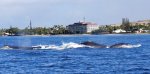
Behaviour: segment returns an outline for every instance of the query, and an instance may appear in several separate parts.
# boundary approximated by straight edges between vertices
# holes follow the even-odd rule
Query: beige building
[[[150,20],[140,20],[135,22],[131,22],[129,23],[133,26],[138,25],[144,25],[146,26],[150,25]],[[111,26],[119,26],[123,24],[120,23],[118,24],[111,24]]]
[[[76,34],[82,34],[91,33],[93,31],[98,29],[99,27],[96,23],[86,22],[78,22],[67,26],[68,30],[73,33]]]
[[[150,25],[150,20],[142,20],[135,22],[131,22],[132,25],[143,25],[147,26]]]

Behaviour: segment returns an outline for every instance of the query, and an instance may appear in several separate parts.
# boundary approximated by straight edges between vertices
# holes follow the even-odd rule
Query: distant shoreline
[[[149,35],[150,35],[150,33],[113,33],[111,34],[63,34],[51,35],[16,35],[17,36],[77,36],[90,35],[128,35],[126,34],[135,35],[146,35],[144,34]],[[10,35],[9,37],[11,37]],[[14,35],[14,36],[15,36],[15,35]]]

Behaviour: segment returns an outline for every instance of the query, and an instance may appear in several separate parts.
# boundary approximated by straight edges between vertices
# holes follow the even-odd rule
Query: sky
[[[35,27],[50,27],[54,25],[67,25],[71,24],[75,22],[83,21],[84,16],[85,17],[85,21],[89,22],[93,22],[98,24],[99,25],[103,25],[112,24],[121,23],[122,18],[129,18],[131,22],[132,21],[136,21],[141,20],[150,19],[150,8],[149,10],[150,4],[150,0],[0,0],[0,28],[9,28],[10,26],[15,27],[24,28],[28,26],[31,19],[32,23],[32,26]]]

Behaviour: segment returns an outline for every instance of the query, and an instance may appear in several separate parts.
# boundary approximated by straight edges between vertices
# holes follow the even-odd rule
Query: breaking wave
[[[135,45],[123,45],[120,47],[125,48],[137,48],[143,46],[141,44],[137,44]]]
[[[60,45],[38,45],[30,47],[26,47],[14,46],[7,46],[7,45],[1,48],[0,49],[50,49],[59,50],[70,49],[83,48],[99,48],[97,46],[93,47],[95,46],[90,46],[81,44],[79,43],[70,42],[68,43],[63,43]],[[103,48],[107,48],[110,49],[113,48],[137,48],[143,46],[140,44],[133,45],[131,44],[122,44],[121,46],[121,44],[117,46],[117,43],[116,46],[114,45],[111,46],[115,46],[115,47],[107,46]]]
[[[86,47],[90,48],[94,48],[94,47],[81,44],[72,42],[68,42],[70,43],[62,43],[62,45],[42,45],[32,46],[35,47],[41,47],[36,49],[49,49],[60,50],[69,49],[82,48],[86,48]],[[141,47],[141,44],[137,44],[135,45],[123,45],[118,48],[136,48]],[[110,48],[108,45],[106,48]]]
[[[87,46],[80,44],[72,42],[68,42],[70,43],[61,43],[63,44],[59,46],[55,45],[42,45],[32,46],[35,47],[42,47],[39,49],[50,49],[61,50],[65,49],[78,48],[90,47],[91,46]]]

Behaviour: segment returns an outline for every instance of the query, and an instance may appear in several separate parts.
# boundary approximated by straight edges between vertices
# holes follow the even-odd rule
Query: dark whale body
[[[87,41],[82,43],[81,44],[94,47],[97,48],[106,48],[108,46],[101,44],[99,44],[91,41]]]
[[[42,47],[30,47],[18,46],[6,45],[4,45],[3,48],[16,49],[37,49]]]
[[[132,44],[126,43],[116,43],[118,44],[111,45],[110,48],[127,48],[123,46],[130,46]]]
[[[137,45],[135,46],[128,43],[119,43],[109,46],[109,47],[105,45],[96,43],[91,41],[86,41],[79,44],[81,44],[87,46],[89,46],[95,48],[129,48],[138,47],[142,45]],[[29,47],[19,46],[7,45],[5,45],[1,48],[0,49],[39,49],[43,47],[40,46],[33,46]]]

